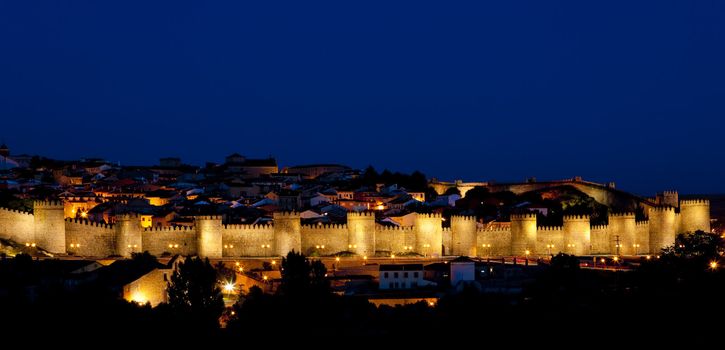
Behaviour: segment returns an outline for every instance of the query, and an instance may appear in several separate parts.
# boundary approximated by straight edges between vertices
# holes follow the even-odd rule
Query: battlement
[[[34,214],[31,212],[14,209],[1,207],[0,206],[0,210],[1,210],[14,213],[27,215],[31,216]]]
[[[590,216],[588,215],[564,215],[563,220],[566,221],[588,221],[590,220]]]
[[[590,228],[591,231],[604,231],[608,229],[608,225],[592,225]]]
[[[345,224],[305,224],[300,226],[302,227],[300,228],[307,229],[326,230],[331,229],[329,230],[336,229],[334,230],[341,229],[347,229],[347,225]]]
[[[156,227],[144,228],[144,232],[190,232],[195,230],[195,227],[183,226],[168,226],[164,227]]]
[[[673,212],[674,214],[675,209],[674,207],[670,206],[657,206],[649,208],[651,211],[660,212]]]
[[[409,231],[407,232],[412,232],[414,228],[412,227],[392,226],[390,226],[376,225],[375,230],[378,231],[383,231],[387,232],[394,231],[404,232]]]
[[[551,231],[562,231],[564,227],[560,226],[538,226],[537,229],[537,231],[544,231],[542,232]]]
[[[437,219],[442,219],[442,214],[438,213],[417,213],[418,217],[424,218]]]
[[[678,191],[672,190],[666,190],[668,191],[663,191],[662,194],[665,195],[677,195],[678,193]]]
[[[705,199],[692,199],[688,200],[680,200],[680,206],[686,205],[684,206],[693,205],[708,205],[710,204],[709,200]]]
[[[348,218],[365,217],[374,217],[375,215],[376,214],[372,211],[366,211],[356,212],[352,211],[354,212],[348,212],[347,215]]]
[[[476,216],[462,215],[452,215],[451,218],[452,221],[476,221]]]
[[[299,219],[300,217],[300,212],[294,211],[279,211],[273,213],[273,218],[275,219],[279,218],[280,219],[287,219],[285,218],[294,219]]]
[[[195,216],[194,219],[195,220],[222,220],[222,215],[203,215],[199,216]]]
[[[511,228],[509,227],[495,226],[489,226],[491,227],[477,228],[476,232],[510,232],[511,230]]]
[[[87,219],[71,218],[64,218],[65,222],[79,224],[89,226],[111,229],[113,228],[113,224],[108,224],[96,222],[91,221]]]
[[[64,205],[62,200],[36,200],[34,201],[33,202],[33,207],[36,208],[62,208]]]
[[[270,223],[265,223],[263,224],[227,224],[223,225],[224,230],[225,229],[248,230],[266,230],[273,229],[273,225]]]
[[[443,227],[442,230],[442,232],[451,232],[451,228],[449,227]]]
[[[649,226],[649,222],[648,220],[644,220],[642,221],[636,221],[635,225],[638,226]]]
[[[635,213],[631,212],[624,212],[620,213],[611,213],[610,212],[609,217],[622,218],[635,218]]]
[[[511,220],[512,221],[523,220],[527,220],[536,219],[537,215],[536,213],[524,213],[520,214],[513,214],[510,216]]]

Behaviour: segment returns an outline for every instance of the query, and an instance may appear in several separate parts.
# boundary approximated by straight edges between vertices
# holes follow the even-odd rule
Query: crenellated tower
[[[680,227],[678,232],[683,233],[692,233],[698,230],[701,230],[705,232],[710,232],[710,205],[709,200],[699,199],[693,200],[684,200],[680,201]]]
[[[116,236],[115,253],[118,255],[125,257],[130,257],[132,252],[143,252],[142,235],[142,229],[139,218],[137,214],[123,214],[117,216],[116,220],[115,231]]]
[[[527,251],[532,254],[535,251],[537,242],[537,221],[535,213],[527,213],[523,214],[511,214],[511,236],[512,238],[510,255],[522,256],[525,255]]]
[[[561,249],[569,254],[580,255],[585,255],[590,254],[591,248],[591,234],[590,215],[565,215],[563,219],[563,237],[564,241]]]
[[[288,252],[294,250],[297,252],[301,252],[301,218],[299,212],[276,212],[273,214],[274,224],[274,245],[271,249],[272,255],[282,256],[286,256]]]
[[[645,247],[641,246],[642,242],[636,239],[636,224],[635,213],[631,212],[627,212],[625,213],[610,213],[608,217],[609,222],[610,240],[610,251],[614,253],[619,252],[620,255],[632,255],[646,253],[648,249]]]
[[[451,232],[452,236],[451,251],[450,255],[477,256],[477,246],[476,242],[477,238],[477,225],[475,216],[463,216],[453,215],[451,218]]]
[[[200,256],[212,258],[221,258],[223,255],[222,228],[222,217],[219,215],[210,215],[208,216],[199,216],[195,217],[195,225],[198,242],[198,255]]]
[[[439,213],[417,213],[415,220],[416,252],[417,252],[426,256],[438,255],[438,256],[442,255],[443,232],[442,227],[442,215]]]
[[[372,212],[365,211],[361,212],[348,212],[347,215],[348,240],[349,250],[361,256],[373,256],[375,253],[375,214]]]
[[[673,245],[675,241],[677,226],[677,222],[679,218],[674,207],[666,206],[660,207],[653,207],[649,209],[649,215],[650,253],[657,253],[663,248]]]
[[[64,206],[62,201],[56,200],[50,201],[34,201],[33,205],[34,219],[34,239],[36,244],[40,247],[50,252],[66,254],[66,236],[65,227]]]

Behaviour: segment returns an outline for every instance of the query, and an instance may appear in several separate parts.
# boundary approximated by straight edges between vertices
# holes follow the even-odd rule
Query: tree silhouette
[[[325,266],[321,261],[308,259],[304,254],[291,251],[282,260],[281,266],[282,282],[280,287],[281,293],[289,297],[306,296],[312,294],[321,295],[329,292],[329,285],[325,277],[327,271]]]
[[[217,277],[217,272],[207,259],[202,259],[198,257],[190,257],[178,264],[177,268],[172,275],[168,285],[169,305],[172,311],[183,318],[187,319],[192,323],[203,327],[216,328],[224,307],[221,291]]]

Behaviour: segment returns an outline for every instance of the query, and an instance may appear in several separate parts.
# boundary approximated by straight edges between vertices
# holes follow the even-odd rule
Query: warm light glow
[[[82,218],[87,218],[88,214],[86,212],[82,212],[81,215]]]
[[[36,243],[31,243],[31,247],[36,247]]]
[[[432,301],[429,301],[428,305],[429,303],[429,306],[433,306],[436,304]]]
[[[716,261],[711,261],[710,264],[710,268],[713,270],[717,269],[718,265],[718,262]]]
[[[263,280],[266,281],[268,280],[268,276],[264,275],[266,276],[263,276]]]
[[[235,262],[236,267],[237,266],[240,266],[240,263],[239,262]]]
[[[168,246],[169,248],[173,248],[173,244],[169,244]]]
[[[276,261],[272,260],[271,263],[272,265],[276,265]]]
[[[233,293],[235,289],[235,285],[233,283],[227,282],[228,283],[224,284],[224,291],[228,293]]]
[[[650,254],[649,256],[648,254],[646,257],[647,260],[650,260],[651,258]]]
[[[231,315],[234,316],[235,315],[235,311],[231,311]]]
[[[603,258],[599,261],[601,261],[601,263],[605,263],[605,259]]]
[[[395,258],[395,255],[393,254],[391,254],[391,258]]]
[[[526,254],[527,256],[530,254],[530,250],[526,250],[525,252],[525,256]]]
[[[335,258],[336,262],[339,262],[341,260],[339,259],[341,258],[337,257]]]
[[[145,304],[148,300],[144,294],[140,292],[136,292],[132,294],[131,299],[132,302],[135,302],[139,304]]]
[[[367,256],[363,256],[363,259],[366,260],[367,260],[368,257]]]
[[[614,257],[613,258],[613,259],[615,262],[619,260],[620,259],[616,256]]]

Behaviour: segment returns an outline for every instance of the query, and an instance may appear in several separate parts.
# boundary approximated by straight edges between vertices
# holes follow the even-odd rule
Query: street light
[[[491,244],[482,244],[482,245],[483,248],[487,248],[487,257],[490,257],[491,255]]]
[[[552,244],[547,244],[546,246],[548,250],[548,254],[550,255],[552,254],[551,252],[554,247],[554,245]]]
[[[640,244],[633,244],[634,251],[634,255],[638,255],[638,249],[640,246]]]

